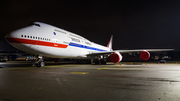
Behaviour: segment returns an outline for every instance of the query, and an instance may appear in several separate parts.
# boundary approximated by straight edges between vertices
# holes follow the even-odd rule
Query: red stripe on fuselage
[[[47,46],[52,47],[63,48],[67,48],[68,46],[68,45],[56,43],[43,41],[37,40],[26,39],[18,38],[5,38],[11,43],[16,43],[29,44],[36,45]]]

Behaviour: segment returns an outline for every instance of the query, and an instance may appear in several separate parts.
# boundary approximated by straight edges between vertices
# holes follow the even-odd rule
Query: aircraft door
[[[58,40],[54,40],[54,46],[58,46]]]
[[[38,42],[36,41],[38,40],[33,40],[29,47],[31,48],[35,48]],[[34,36],[30,36],[30,38],[36,39],[40,40],[38,38]]]

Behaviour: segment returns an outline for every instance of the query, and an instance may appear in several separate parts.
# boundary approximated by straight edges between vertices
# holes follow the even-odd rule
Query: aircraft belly
[[[34,52],[34,50],[32,50],[32,46],[28,44],[24,44],[16,43],[11,43],[12,45],[18,49],[23,51],[27,53],[33,54]]]
[[[38,46],[34,47],[33,50],[35,50],[35,51],[43,56],[50,57],[62,58],[63,57],[71,57],[72,55],[68,53],[70,51],[66,48],[57,48],[53,47],[41,46],[36,47]]]
[[[83,53],[84,50],[80,48],[72,47],[70,46],[66,49],[68,50],[67,53],[74,57],[78,57],[82,54],[80,53]]]
[[[83,49],[78,49],[78,48],[76,49],[72,47],[62,48],[50,47],[37,45],[21,44],[17,43],[13,43],[14,46],[19,49],[27,53],[29,53],[35,55],[41,55],[46,57],[50,57],[63,58],[69,58],[78,57],[80,54],[81,53],[83,52]]]

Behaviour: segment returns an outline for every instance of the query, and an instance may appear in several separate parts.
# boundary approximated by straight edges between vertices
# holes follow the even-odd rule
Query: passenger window
[[[43,39],[44,41],[44,38]]]
[[[23,35],[20,36],[23,37]]]
[[[36,38],[37,40],[37,37]]]
[[[41,39],[42,41],[42,38]]]
[[[27,36],[28,38],[30,37],[28,36]]]
[[[34,35],[33,38],[34,39],[35,39]]]
[[[26,34],[24,37],[26,38]]]
[[[32,36],[29,37],[32,38]]]
[[[37,38],[40,39],[40,37]]]

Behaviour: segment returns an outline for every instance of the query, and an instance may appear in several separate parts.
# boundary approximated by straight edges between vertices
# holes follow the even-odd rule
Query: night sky
[[[4,38],[5,34],[17,29],[24,27],[28,25],[33,22],[42,22],[53,25],[66,30],[80,35],[84,37],[93,42],[101,44],[106,46],[112,34],[114,36],[113,43],[113,49],[135,49],[172,48],[180,51],[180,1],[176,0],[123,0],[95,1],[87,0],[82,1],[72,0],[48,0],[50,1],[42,0],[1,0],[0,3],[0,50],[17,50],[7,43]]]

